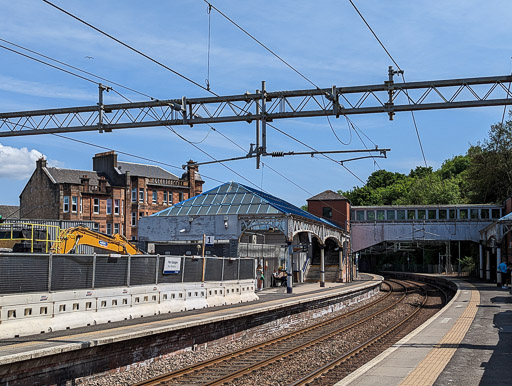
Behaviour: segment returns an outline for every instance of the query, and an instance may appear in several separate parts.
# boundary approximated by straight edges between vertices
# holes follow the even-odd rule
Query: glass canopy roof
[[[242,215],[289,214],[301,216],[306,218],[325,223],[331,226],[337,226],[329,222],[313,215],[292,204],[269,194],[247,186],[234,182],[228,182],[194,197],[176,204],[173,206],[157,213],[152,216],[182,216],[205,215],[227,215],[231,214]]]

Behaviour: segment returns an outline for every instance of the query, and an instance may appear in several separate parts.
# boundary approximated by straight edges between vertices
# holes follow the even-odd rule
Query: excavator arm
[[[142,253],[138,248],[133,245],[123,236],[119,234],[116,234],[112,236],[93,231],[83,226],[79,226],[62,230],[57,241],[56,241],[52,247],[52,252],[60,254],[66,254],[75,253],[78,245],[87,245],[107,250],[116,253],[133,255]]]

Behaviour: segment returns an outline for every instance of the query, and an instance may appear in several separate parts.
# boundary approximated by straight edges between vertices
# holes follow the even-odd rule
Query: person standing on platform
[[[501,273],[501,280],[502,288],[504,289],[508,288],[507,284],[508,280],[507,281],[508,267],[507,262],[503,261],[497,266],[497,272],[500,273]]]
[[[257,291],[261,291],[262,290],[264,277],[263,270],[261,264],[258,264],[256,271],[257,279]]]

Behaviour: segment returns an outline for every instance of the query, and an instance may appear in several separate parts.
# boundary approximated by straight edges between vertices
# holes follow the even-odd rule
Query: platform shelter
[[[325,263],[337,265],[336,276],[328,279],[350,281],[352,277],[352,266],[349,260],[349,233],[335,224],[314,215],[294,205],[268,193],[236,182],[227,182],[202,194],[177,204],[151,216],[141,219],[139,226],[139,238],[146,243],[149,252],[192,255],[202,254],[206,256],[253,257],[262,263],[268,286],[273,271],[285,266],[289,279],[288,287],[291,288],[291,280],[304,281],[316,271],[320,273],[318,282],[323,286],[326,280],[325,271]],[[312,262],[314,256],[320,256],[318,268]]]

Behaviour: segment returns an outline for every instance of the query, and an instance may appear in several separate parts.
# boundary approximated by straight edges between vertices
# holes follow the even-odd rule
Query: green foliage
[[[512,121],[508,120],[503,124],[498,124],[491,126],[488,138],[484,140],[483,144],[478,144],[469,148],[468,153],[470,160],[467,177],[470,182],[469,191],[470,200],[474,203],[499,203],[511,196],[512,192]]]
[[[376,171],[369,176],[365,185],[361,187],[355,187],[350,191],[337,191],[348,198],[354,206],[375,205],[415,205],[485,203],[500,203],[512,195],[512,119],[503,123],[492,125],[487,137],[483,142],[469,147],[466,155],[457,155],[450,159],[444,161],[439,169],[434,171],[432,167],[418,166],[407,175],[383,170]]]
[[[470,256],[465,256],[465,257],[460,259],[461,270],[467,272],[472,272],[475,268],[475,263],[472,257]]]
[[[337,191],[348,198],[354,206],[369,205],[418,205],[441,204],[459,204],[468,202],[467,186],[465,176],[469,163],[469,156],[456,156],[451,159],[444,161],[440,169],[435,171],[430,167],[424,167],[418,166],[407,175],[389,172],[385,170],[376,171],[369,176],[366,185],[362,187],[355,187],[350,191]]]

